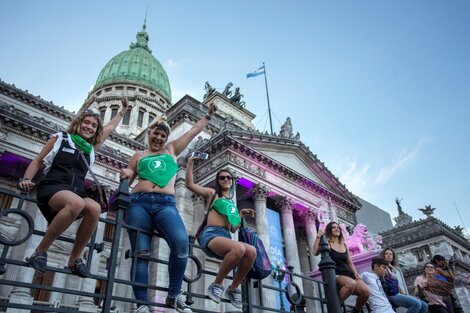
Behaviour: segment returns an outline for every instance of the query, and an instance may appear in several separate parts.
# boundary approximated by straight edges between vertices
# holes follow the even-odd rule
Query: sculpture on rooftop
[[[427,217],[428,218],[432,217],[433,213],[433,212],[435,209],[436,208],[432,208],[431,205],[425,205],[425,209],[421,208],[419,210],[423,212]]]
[[[280,136],[282,137],[289,138],[293,138],[293,129],[290,117],[287,117],[287,119],[285,123],[281,126]]]
[[[206,93],[204,95],[204,99],[208,98],[211,94],[215,92],[215,88],[210,85],[208,81],[206,81],[205,85],[205,89]]]
[[[397,196],[395,200],[395,201],[397,205],[399,215],[402,215],[404,213],[402,209],[401,204],[402,199],[399,199]]]
[[[233,83],[231,82],[229,82],[225,87],[224,91],[221,93],[228,98],[230,98],[230,97],[232,93],[233,92],[229,89],[233,86]]]
[[[241,99],[243,96],[240,92],[240,88],[236,86],[234,95],[230,98],[230,101],[239,106],[243,107],[245,106],[245,102],[243,101],[241,101]]]

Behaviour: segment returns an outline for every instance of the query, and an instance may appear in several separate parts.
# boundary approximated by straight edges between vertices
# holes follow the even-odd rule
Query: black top
[[[71,147],[67,139],[68,135],[64,133],[61,145],[51,165],[50,169],[45,178],[41,181],[41,185],[53,185],[60,184],[72,186],[75,192],[83,192],[85,185],[85,178],[88,171],[88,168],[80,155],[80,150]],[[88,163],[90,162],[90,155],[84,154],[85,157]]]
[[[330,255],[331,259],[335,262],[336,266],[335,272],[337,276],[338,275],[347,276],[353,278],[351,279],[355,279],[355,276],[349,267],[348,262],[348,253],[346,249],[346,251],[341,253],[336,251],[330,246]]]

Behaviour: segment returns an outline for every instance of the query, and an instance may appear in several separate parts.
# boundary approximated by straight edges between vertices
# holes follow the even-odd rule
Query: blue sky
[[[202,101],[205,80],[221,91],[229,80],[240,87],[248,109],[257,115],[254,123],[259,130],[269,130],[265,89],[263,76],[246,79],[245,74],[266,63],[274,132],[278,132],[287,117],[291,117],[294,133],[299,132],[303,141],[352,192],[396,216],[395,197],[403,198],[402,208],[416,219],[424,217],[418,209],[430,204],[437,209],[434,214],[451,226],[460,225],[470,226],[469,138],[470,132],[470,43],[468,39],[470,2],[465,0],[445,1],[424,0],[408,1],[309,1],[184,1],[100,1],[2,0],[0,4],[0,79],[73,111],[78,109],[91,89],[100,71],[113,56],[127,49],[141,28],[148,4],[147,30],[150,37],[149,45],[169,75],[174,103],[187,93]]]

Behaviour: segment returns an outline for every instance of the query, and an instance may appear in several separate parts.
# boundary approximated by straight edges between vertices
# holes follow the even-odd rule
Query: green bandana
[[[229,200],[224,198],[218,198],[211,207],[216,210],[219,214],[227,216],[228,222],[234,227],[238,227],[241,221],[241,219],[237,208],[232,201]]]
[[[84,139],[84,138],[77,134],[71,134],[70,137],[76,146],[79,150],[86,154],[90,154],[92,150],[92,145]]]
[[[149,180],[161,188],[165,187],[176,173],[177,173],[178,167],[172,156],[168,154],[156,154],[143,157],[139,161],[137,170],[140,177],[143,179]]]

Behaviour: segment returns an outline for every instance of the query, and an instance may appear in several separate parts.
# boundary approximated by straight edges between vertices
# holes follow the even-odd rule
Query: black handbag
[[[90,198],[97,202],[101,207],[101,213],[104,213],[108,211],[109,207],[109,205],[107,193],[107,188],[100,183],[93,172],[92,171],[86,159],[83,154],[83,153],[79,152],[82,158],[87,166],[89,171],[95,182],[96,183],[85,187],[85,191],[86,197]]]

